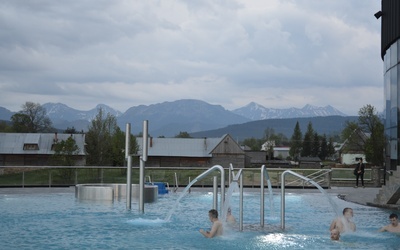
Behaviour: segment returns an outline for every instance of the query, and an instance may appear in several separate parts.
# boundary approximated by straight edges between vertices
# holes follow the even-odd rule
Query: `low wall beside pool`
[[[75,186],[75,197],[79,200],[86,200],[109,201],[114,201],[114,199],[126,198],[126,184],[79,184]],[[144,190],[144,202],[149,203],[156,202],[158,197],[158,185],[145,185]],[[131,194],[133,199],[139,199],[139,184],[132,184],[132,190]]]

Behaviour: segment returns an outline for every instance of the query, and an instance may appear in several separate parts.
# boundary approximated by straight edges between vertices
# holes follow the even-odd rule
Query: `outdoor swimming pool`
[[[158,202],[145,204],[145,214],[138,213],[136,200],[132,203],[132,211],[127,211],[125,200],[117,201],[113,203],[85,202],[76,200],[73,192],[57,193],[23,194],[0,194],[1,227],[0,232],[1,249],[399,249],[400,237],[389,233],[377,233],[380,227],[388,223],[387,219],[390,211],[348,203],[335,197],[332,197],[341,209],[348,206],[354,208],[354,220],[357,226],[357,233],[343,234],[340,242],[330,241],[328,229],[331,221],[336,215],[323,193],[295,194],[286,192],[286,227],[284,231],[280,230],[280,194],[273,195],[274,213],[271,215],[270,206],[266,205],[264,230],[260,228],[260,193],[244,191],[244,229],[242,233],[236,228],[226,229],[224,236],[211,239],[205,238],[197,231],[201,228],[209,228],[208,211],[214,202],[212,193],[195,191],[187,195],[176,205],[180,193],[159,196]],[[235,193],[231,198],[232,213],[238,220],[239,194]],[[174,211],[170,221],[164,220],[172,208]]]

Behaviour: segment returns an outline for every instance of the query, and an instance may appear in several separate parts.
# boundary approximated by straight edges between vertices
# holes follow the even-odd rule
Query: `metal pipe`
[[[125,151],[125,157],[127,161],[127,176],[126,181],[127,179],[126,188],[126,207],[129,211],[131,208],[131,202],[132,182],[131,178],[132,174],[132,164],[130,152],[130,138],[131,128],[130,123],[127,123],[126,126]]]
[[[143,146],[142,153],[143,161],[145,161],[146,163],[148,156],[148,120],[144,120],[143,123]]]
[[[239,207],[239,230],[242,231],[243,231],[243,177],[241,173],[239,178],[240,182],[240,194],[239,198],[240,202]]]
[[[218,181],[217,176],[214,176],[213,179],[213,209],[219,210],[218,209],[218,204],[217,206],[218,200]]]
[[[125,133],[126,131],[125,144],[125,159],[127,159],[130,154],[130,137],[131,129],[131,125],[132,124],[128,123],[126,125],[126,129]]]
[[[303,176],[295,172],[290,170],[287,170],[283,172],[281,176],[281,229],[284,230],[285,228],[285,175],[289,173],[301,179],[309,182],[318,188],[320,191],[323,190],[319,185],[309,178]],[[328,195],[329,202],[330,201],[332,206],[335,207],[335,206],[332,200],[331,200]],[[335,209],[335,213],[337,210],[338,209]]]
[[[284,230],[285,228],[285,182],[285,177],[286,171],[284,171],[281,176],[281,229]]]
[[[265,165],[262,165],[261,170],[261,175],[260,186],[261,190],[260,191],[260,225],[263,229],[264,225],[264,209],[265,205],[264,198],[264,189],[265,191],[264,177]]]
[[[140,159],[140,164],[139,185],[139,212],[144,213],[144,200],[145,170],[145,162],[147,161],[148,149],[148,121],[144,119],[143,124],[143,142],[142,155]]]
[[[140,161],[139,176],[139,211],[140,213],[144,213],[144,162],[142,157],[140,157]]]
[[[206,176],[211,172],[215,170],[219,170],[221,174],[221,190],[220,211],[221,209],[220,214],[222,214],[223,205],[225,200],[225,179],[224,170],[222,166],[218,165],[215,165],[209,169],[198,176],[192,181],[194,183],[200,180]]]
[[[189,184],[191,181],[191,177],[189,175]],[[188,192],[191,193],[191,188],[189,188]]]
[[[174,192],[176,192],[177,191],[179,186],[178,182],[177,173],[176,172],[174,173],[175,179],[175,185]]]
[[[126,207],[129,211],[131,208],[131,199],[132,187],[131,183],[132,183],[131,179],[132,173],[131,175],[132,168],[132,164],[131,157],[130,154],[127,158],[127,176],[126,193]]]
[[[76,167],[75,169],[75,185],[79,184],[78,183],[78,171]]]

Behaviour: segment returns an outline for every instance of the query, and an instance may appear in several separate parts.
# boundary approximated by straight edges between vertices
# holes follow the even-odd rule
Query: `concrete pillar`
[[[373,184],[374,187],[381,187],[381,167],[379,166],[372,166],[371,169],[371,177]]]

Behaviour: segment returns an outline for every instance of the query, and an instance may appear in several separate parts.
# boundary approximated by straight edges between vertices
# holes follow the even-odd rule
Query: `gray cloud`
[[[372,14],[380,9],[380,1],[346,0],[258,1],[254,0],[222,1],[127,1],[123,0],[109,1],[88,0],[78,1],[27,1],[4,0],[0,4],[0,105],[15,111],[27,100],[41,103],[59,101],[75,108],[89,110],[99,103],[104,103],[122,111],[132,106],[189,98],[194,98],[221,105],[228,109],[234,109],[253,101],[265,106],[275,108],[299,107],[308,103],[317,106],[331,105],[348,114],[356,114],[359,108],[369,103],[381,110],[383,103],[383,85],[382,62],[380,58],[380,23]]]

